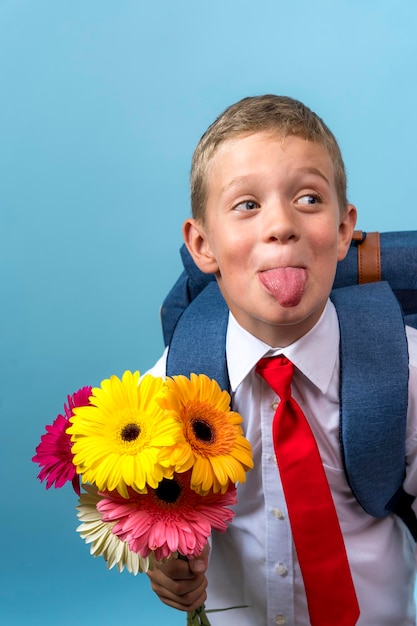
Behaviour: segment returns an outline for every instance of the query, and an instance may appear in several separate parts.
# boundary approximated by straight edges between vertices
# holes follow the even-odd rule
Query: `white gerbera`
[[[95,486],[86,484],[82,487],[86,490],[79,496],[79,505],[76,507],[78,519],[82,522],[76,529],[87,544],[91,544],[90,549],[90,554],[95,557],[102,556],[107,563],[107,568],[112,569],[115,565],[121,573],[125,568],[131,573],[135,575],[147,571],[150,565],[149,558],[143,558],[138,554],[130,550],[128,544],[120,539],[111,532],[115,522],[111,523],[103,522],[101,515],[96,506],[101,498],[98,494]]]

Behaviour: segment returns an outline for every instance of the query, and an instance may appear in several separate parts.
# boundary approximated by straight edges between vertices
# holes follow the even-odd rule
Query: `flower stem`
[[[210,623],[207,617],[204,604],[192,612],[187,612],[187,626],[210,626]]]

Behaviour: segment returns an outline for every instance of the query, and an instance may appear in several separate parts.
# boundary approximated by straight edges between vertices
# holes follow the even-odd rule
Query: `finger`
[[[189,579],[194,577],[195,573],[191,571],[189,562],[186,558],[185,560],[177,558],[171,558],[167,560],[162,562],[155,562],[153,566],[153,572],[162,572],[169,578],[174,580],[178,580]]]
[[[191,611],[202,605],[205,601],[207,596],[206,593],[207,581],[204,575],[195,575],[191,578],[174,580],[165,575],[163,571],[159,570],[155,570],[152,572],[148,572],[152,588],[162,602],[174,608],[185,611]]]
[[[210,548],[211,547],[207,543],[202,553],[198,557],[189,560],[189,566],[191,571],[196,574],[201,574],[207,572]]]

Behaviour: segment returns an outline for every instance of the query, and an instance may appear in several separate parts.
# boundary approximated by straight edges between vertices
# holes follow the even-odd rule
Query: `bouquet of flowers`
[[[61,487],[70,481],[79,498],[77,513],[80,523],[77,530],[90,548],[92,556],[103,556],[109,569],[116,566],[120,572],[125,569],[135,575],[152,568],[155,561],[171,558],[193,558],[200,555],[213,529],[224,533],[235,513],[228,507],[236,503],[236,482],[245,482],[245,474],[253,465],[250,444],[243,435],[240,415],[230,409],[230,395],[205,375],[177,376],[165,379],[126,371],[121,379],[114,375],[103,381],[98,388],[84,387],[68,398],[68,403],[42,436],[33,459],[41,468],[38,478],[46,483],[46,488]],[[204,606],[188,615],[187,624],[209,624]]]

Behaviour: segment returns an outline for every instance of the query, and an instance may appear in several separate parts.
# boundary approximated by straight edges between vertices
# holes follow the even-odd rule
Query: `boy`
[[[225,347],[233,408],[243,416],[245,433],[252,444],[255,465],[245,484],[239,485],[235,519],[225,534],[215,536],[200,558],[190,562],[171,561],[149,573],[153,589],[164,603],[187,612],[206,602],[207,608],[246,607],[210,614],[211,625],[260,626],[278,624],[306,626],[312,623],[303,579],[272,441],[272,425],[278,396],[260,374],[256,364],[264,357],[283,355],[295,365],[292,393],[308,420],[316,440],[337,513],[354,588],[360,616],[345,622],[362,626],[399,626],[415,624],[414,600],[415,544],[406,526],[395,515],[376,519],[366,513],[353,496],[344,472],[339,439],[339,330],[336,311],[329,298],[338,262],[347,254],[356,221],[356,208],[347,202],[344,164],[336,140],[320,118],[301,103],[286,97],[264,96],[245,99],[228,108],[204,134],[194,153],[191,175],[192,218],[186,220],[183,229],[184,241],[196,265],[205,273],[214,273],[230,312]],[[407,328],[410,364],[407,434],[407,474],[403,487],[410,495],[417,496],[417,331]],[[150,372],[158,376],[165,375],[166,353]],[[322,624],[330,623],[324,614]],[[299,499],[306,497],[300,489]]]

